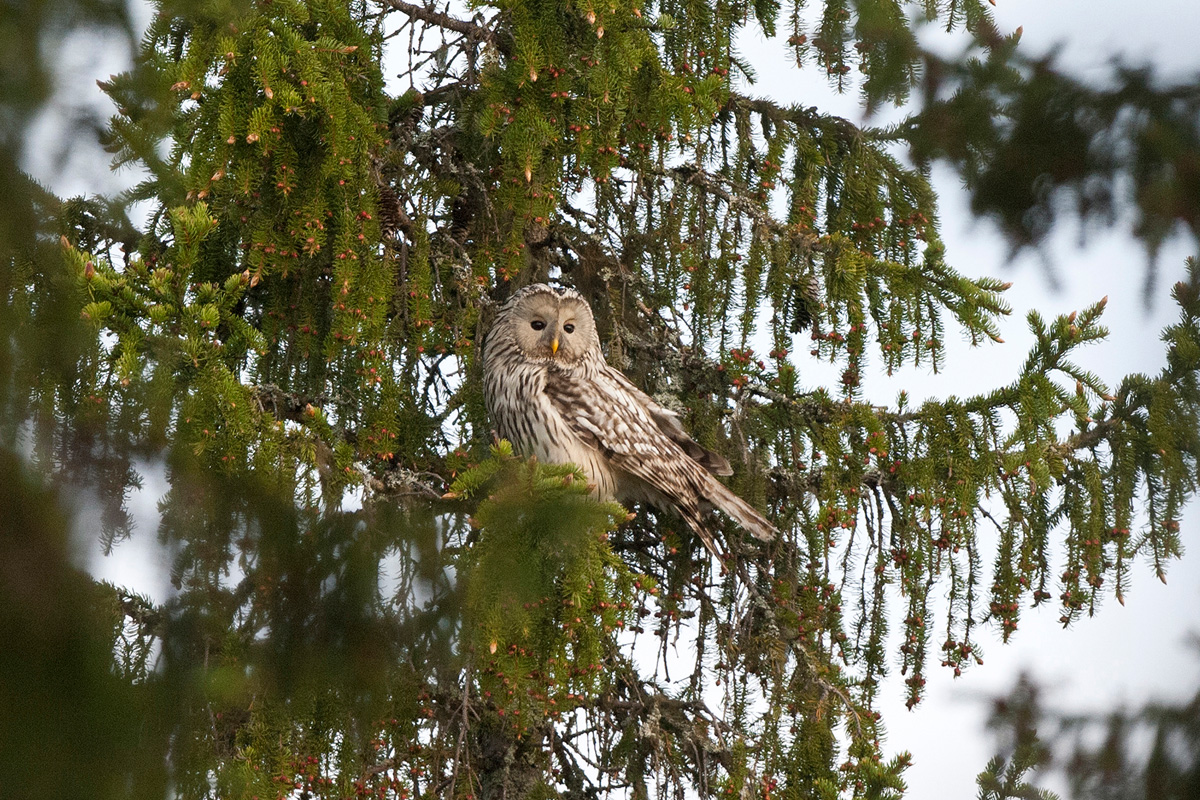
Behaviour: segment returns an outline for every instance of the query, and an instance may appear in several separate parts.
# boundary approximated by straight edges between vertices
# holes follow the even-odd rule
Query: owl
[[[604,360],[591,308],[577,291],[537,283],[517,291],[500,309],[482,347],[485,401],[497,433],[512,443],[517,451],[549,463],[574,463],[584,471],[598,498],[628,504],[639,502],[677,511],[712,553],[720,557],[704,518],[713,508],[723,511],[758,539],[770,540],[777,531],[761,514],[713,477],[732,473],[728,460],[700,446],[685,433],[676,414],[655,402]]]

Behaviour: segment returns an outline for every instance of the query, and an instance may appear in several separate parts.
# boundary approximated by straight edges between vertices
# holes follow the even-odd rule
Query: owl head
[[[528,359],[552,361],[564,364],[578,363],[588,356],[595,356],[601,353],[592,311],[582,296],[573,289],[552,287],[545,284],[534,284],[519,290],[500,308],[492,335],[499,334],[511,338],[522,355]]]

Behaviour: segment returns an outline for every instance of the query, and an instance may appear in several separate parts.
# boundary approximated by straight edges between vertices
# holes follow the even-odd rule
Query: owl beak
[[[557,337],[554,337],[551,343],[551,347],[552,355],[556,353],[559,346],[559,341]]]

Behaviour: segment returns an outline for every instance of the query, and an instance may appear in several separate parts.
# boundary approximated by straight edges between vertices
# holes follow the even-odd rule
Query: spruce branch
[[[511,43],[506,42],[492,30],[478,24],[457,18],[428,6],[422,6],[400,0],[381,0],[384,5],[393,10],[403,13],[411,18],[461,34],[466,37],[470,43],[485,42],[494,46],[505,55],[511,55]]]
[[[249,387],[263,411],[271,414],[278,419],[305,424],[309,421],[313,409],[323,408],[332,401],[327,395],[308,395],[301,393],[283,391],[279,386],[272,384],[262,384]]]
[[[830,131],[845,141],[866,139],[876,141],[891,141],[900,137],[896,134],[882,129],[861,127],[847,119],[834,115],[820,113],[816,107],[784,106],[776,103],[768,98],[757,98],[731,91],[722,110],[728,112],[744,109],[761,115],[777,123],[786,122],[797,129],[809,131],[815,130]]]

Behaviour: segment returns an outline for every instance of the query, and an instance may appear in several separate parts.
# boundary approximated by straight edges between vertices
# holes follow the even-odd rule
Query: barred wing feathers
[[[676,413],[663,407],[639,389],[621,372],[606,365],[605,375],[616,383],[618,388],[628,393],[644,408],[661,432],[677,444],[687,455],[714,475],[727,476],[734,474],[731,466],[726,458],[701,446],[690,437],[683,428]]]
[[[551,367],[545,391],[563,420],[581,440],[597,449],[615,469],[627,474],[647,488],[625,484],[619,495],[675,507],[713,553],[718,554],[703,520],[703,512],[709,505],[722,510],[758,539],[771,540],[777,531],[760,513],[714,478],[706,467],[725,475],[730,472],[728,461],[696,444],[683,430],[676,415],[660,406],[631,384],[623,374],[606,365],[588,376],[577,370]]]

